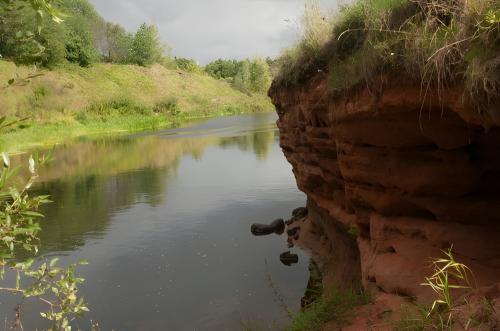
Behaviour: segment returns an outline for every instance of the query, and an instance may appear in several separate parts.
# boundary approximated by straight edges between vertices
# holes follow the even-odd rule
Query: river
[[[45,218],[42,222],[40,257],[61,257],[63,264],[86,258],[91,264],[79,267],[78,274],[87,279],[80,289],[92,312],[73,322],[75,329],[89,330],[91,320],[99,323],[100,330],[278,330],[289,322],[285,307],[296,313],[300,308],[300,300],[305,291],[308,278],[308,257],[299,251],[299,263],[290,267],[280,264],[279,254],[287,250],[285,236],[254,237],[250,232],[251,223],[289,217],[292,209],[305,205],[305,196],[297,190],[291,167],[286,161],[280,148],[275,114],[264,114],[224,117],[195,122],[184,127],[143,134],[111,138],[86,138],[59,146],[54,150],[55,160],[43,170],[36,191],[50,194],[54,202],[44,208]],[[24,330],[47,326],[37,315],[38,304],[24,302],[23,314]],[[21,299],[1,295],[0,318],[12,320],[15,306]]]

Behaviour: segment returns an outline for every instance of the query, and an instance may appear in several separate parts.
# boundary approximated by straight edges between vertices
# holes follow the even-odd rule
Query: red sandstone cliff
[[[463,106],[461,88],[457,87],[427,94],[423,103],[421,88],[394,77],[384,80],[382,89],[375,93],[362,86],[340,96],[329,93],[326,75],[321,73],[302,86],[288,87],[273,84],[269,93],[278,111],[282,148],[293,169],[299,188],[308,195],[309,216],[305,224],[309,235],[301,235],[326,276],[325,281],[342,286],[360,281],[364,287],[383,295],[397,294],[425,303],[434,297],[429,288],[420,285],[430,273],[430,258],[443,256],[441,250],[453,247],[455,257],[473,270],[478,288],[487,288],[483,292],[500,307],[500,126],[491,119],[481,117]]]

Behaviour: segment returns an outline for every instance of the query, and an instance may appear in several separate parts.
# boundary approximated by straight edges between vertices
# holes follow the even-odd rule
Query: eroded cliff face
[[[443,256],[442,251],[452,246],[456,258],[473,269],[477,288],[485,287],[499,297],[500,269],[500,128],[463,107],[461,87],[428,92],[423,103],[421,88],[394,77],[383,80],[384,88],[375,93],[364,87],[355,88],[345,95],[335,97],[328,91],[326,75],[320,73],[306,84],[297,87],[271,86],[270,95],[278,111],[282,148],[293,169],[299,188],[307,194],[309,213],[301,239],[312,252],[326,277],[326,281],[344,286],[361,282],[364,287],[378,292],[406,296],[425,302],[434,297],[430,289],[420,285],[430,273],[430,258]]]

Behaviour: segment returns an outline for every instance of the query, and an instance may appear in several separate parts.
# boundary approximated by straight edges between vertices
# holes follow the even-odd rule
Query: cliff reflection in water
[[[132,205],[144,203],[154,207],[166,201],[168,182],[175,178],[180,159],[186,155],[200,162],[207,148],[218,146],[224,149],[236,147],[240,150],[253,152],[258,160],[265,160],[268,156],[273,144],[277,139],[277,134],[268,121],[260,122],[258,116],[245,131],[244,135],[232,136],[235,132],[222,131],[214,135],[210,128],[202,134],[198,135],[191,133],[197,129],[192,127],[189,131],[178,130],[174,135],[153,135],[138,137],[124,137],[113,139],[102,139],[82,141],[57,147],[54,151],[55,161],[40,170],[40,176],[36,191],[50,194],[52,200],[57,203],[46,206],[44,212],[46,217],[42,224],[41,240],[43,244],[40,252],[73,250],[83,245],[88,237],[100,237],[104,234],[110,220],[110,216]],[[23,155],[19,161],[25,163],[28,155]]]

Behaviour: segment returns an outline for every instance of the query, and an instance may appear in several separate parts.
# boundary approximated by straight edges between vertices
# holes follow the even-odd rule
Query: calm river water
[[[276,218],[287,218],[295,207],[305,205],[305,196],[297,190],[292,172],[279,147],[275,114],[225,117],[198,122],[186,127],[127,137],[83,140],[60,146],[55,150],[56,160],[42,172],[41,182],[35,190],[50,194],[55,202],[44,209],[47,218],[43,222],[41,257],[61,256],[64,264],[86,258],[91,264],[79,268],[79,274],[87,280],[81,288],[91,310],[85,318],[74,322],[75,328],[89,330],[90,320],[99,322],[100,330],[242,330],[247,326],[261,330],[278,330],[289,321],[284,306],[298,312],[308,279],[307,257],[300,252],[300,263],[289,268],[280,263],[279,254],[287,250],[285,236],[252,237],[249,226],[255,222],[269,222]],[[24,306],[24,330],[32,330],[45,325],[36,315],[37,304],[26,302]],[[0,299],[0,318],[12,320],[14,307],[21,300],[1,294]]]

